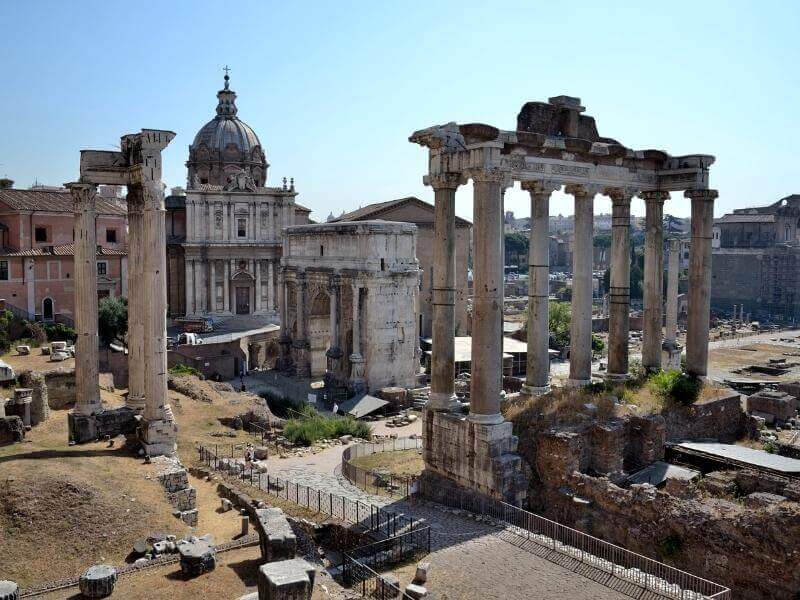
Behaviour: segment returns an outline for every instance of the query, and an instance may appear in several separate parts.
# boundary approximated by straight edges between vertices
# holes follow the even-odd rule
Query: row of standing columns
[[[575,226],[569,385],[584,385],[591,380],[593,225],[593,198],[599,191],[612,198],[612,251],[609,329],[608,378],[624,380],[628,375],[629,361],[628,351],[630,295],[630,203],[637,190],[625,188],[602,188],[592,185],[567,185],[566,192],[575,198]],[[474,286],[470,420],[488,425],[502,422],[499,405],[502,377],[503,252],[502,202],[505,179],[501,173],[482,170],[470,173],[474,186]],[[448,410],[454,402],[455,193],[465,176],[461,173],[444,173],[427,178],[435,193],[432,373],[430,407],[435,410]],[[556,182],[533,181],[522,183],[531,196],[531,213],[527,373],[524,391],[533,395],[549,390],[549,195],[562,185]],[[684,195],[691,200],[692,215],[686,372],[695,376],[706,376],[709,326],[711,241],[715,190],[688,190]],[[662,191],[640,192],[646,204],[643,365],[650,370],[661,369],[663,332],[663,205],[670,193]]]

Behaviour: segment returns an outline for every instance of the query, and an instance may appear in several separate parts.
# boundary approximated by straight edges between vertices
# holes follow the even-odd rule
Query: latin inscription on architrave
[[[589,167],[582,167],[571,165],[563,165],[553,164],[550,169],[552,174],[579,177],[589,177]]]

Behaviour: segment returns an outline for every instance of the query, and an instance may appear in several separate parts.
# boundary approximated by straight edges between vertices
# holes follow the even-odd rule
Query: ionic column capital
[[[528,180],[521,182],[521,189],[529,192],[532,197],[550,196],[553,192],[558,190],[562,187],[563,183],[557,181],[547,180]]]
[[[655,202],[663,204],[670,196],[669,191],[655,190],[647,190],[639,193],[639,196],[647,203],[651,203]]]
[[[626,187],[608,187],[603,190],[603,194],[611,198],[612,204],[625,204],[629,206],[632,199],[637,194],[638,190],[636,188]]]
[[[684,197],[693,200],[712,202],[718,197],[718,191],[714,189],[702,189],[698,190],[684,190]]]
[[[592,198],[603,191],[602,186],[595,184],[569,184],[565,186],[565,192],[570,195],[574,196],[575,198],[582,197],[588,197]]]
[[[446,172],[425,176],[423,179],[423,183],[432,187],[434,191],[444,189],[450,189],[455,190],[461,185],[465,184],[467,179],[463,173],[457,172]]]

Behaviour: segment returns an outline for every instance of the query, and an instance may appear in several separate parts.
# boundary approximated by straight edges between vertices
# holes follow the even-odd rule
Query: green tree
[[[516,233],[509,233],[505,234],[505,265],[516,265],[521,272],[527,272],[527,261],[529,242],[527,235]]]
[[[566,302],[551,301],[549,304],[549,329],[552,340],[556,349],[562,349],[569,345],[570,341],[571,306]]]
[[[99,320],[98,327],[98,331],[102,344],[107,345],[114,341],[114,339],[121,338],[126,334],[128,327],[127,299],[119,297],[106,297],[101,300],[98,309],[98,314]]]

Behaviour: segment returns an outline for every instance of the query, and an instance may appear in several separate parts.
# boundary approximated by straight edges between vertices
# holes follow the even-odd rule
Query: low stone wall
[[[129,375],[128,362],[128,356],[123,352],[114,351],[109,348],[101,348],[98,355],[99,361],[99,368],[101,372],[112,373],[115,386],[119,388],[127,388]]]
[[[175,510],[175,515],[188,525],[194,528],[197,524],[198,512],[196,506],[196,489],[189,485],[187,470],[175,459],[158,457],[166,462],[158,474],[158,479],[165,491],[168,500]]]
[[[47,387],[48,401],[50,408],[55,410],[67,408],[73,405],[76,400],[75,377],[74,369],[58,369],[44,373],[45,383]]]
[[[731,442],[739,438],[743,434],[745,425],[745,414],[742,408],[741,397],[739,393],[732,391],[722,398],[688,406],[676,408],[664,414],[668,441],[710,438],[716,439],[722,442]]]

